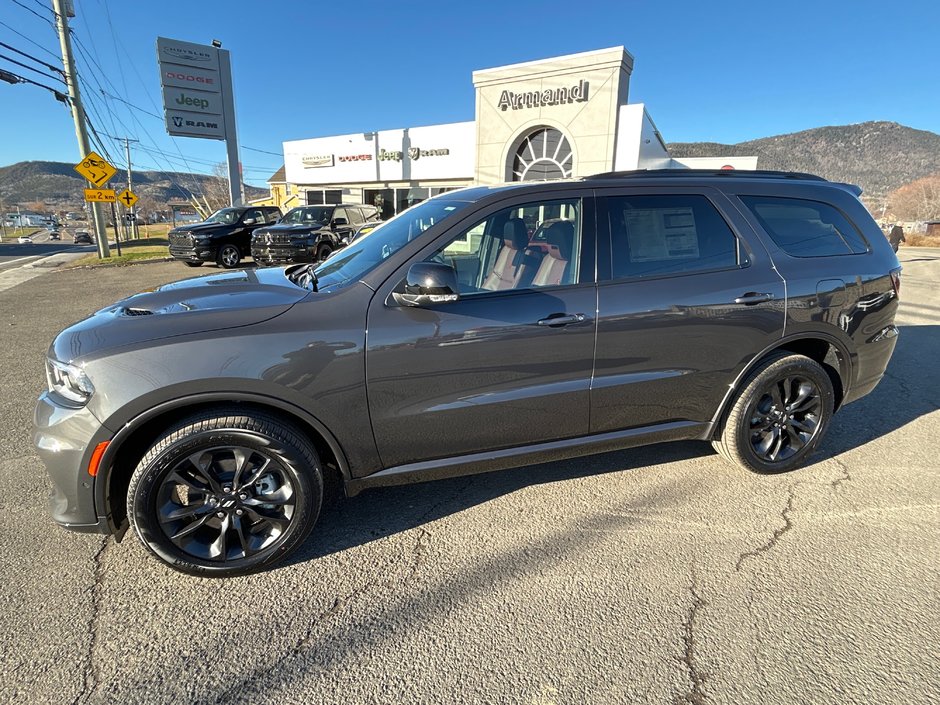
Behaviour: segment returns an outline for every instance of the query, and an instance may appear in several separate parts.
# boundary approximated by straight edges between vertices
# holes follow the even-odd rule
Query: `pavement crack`
[[[691,690],[682,696],[677,702],[689,705],[703,705],[706,701],[703,687],[707,678],[705,673],[701,671],[696,659],[695,650],[695,634],[696,620],[701,609],[708,605],[705,599],[698,593],[695,573],[693,568],[689,590],[692,600],[686,619],[683,623],[683,654],[678,660],[686,667],[691,684]]]
[[[94,566],[94,582],[90,588],[92,612],[87,627],[89,636],[85,667],[83,673],[83,682],[82,689],[72,701],[72,705],[77,705],[82,702],[87,702],[100,684],[100,676],[94,662],[94,653],[97,645],[101,603],[103,591],[103,581],[104,571],[102,557],[110,542],[106,535],[93,558]]]
[[[839,467],[843,474],[843,475],[837,478],[830,483],[830,485],[833,490],[837,490],[842,483],[849,481],[852,479],[848,466],[841,460],[832,456],[831,460]]]
[[[754,558],[773,549],[784,535],[793,528],[793,522],[791,518],[791,514],[794,509],[795,495],[795,486],[788,489],[789,495],[787,503],[781,513],[781,517],[784,522],[783,526],[775,529],[769,540],[762,545],[756,548],[741,554],[738,559],[735,566],[736,572],[740,572],[745,562],[750,558]]]
[[[419,532],[413,550],[414,558],[404,577],[397,579],[375,580],[367,582],[349,593],[336,597],[332,605],[315,616],[310,622],[305,632],[295,643],[291,653],[296,654],[304,650],[311,640],[315,629],[318,625],[339,613],[350,603],[371,590],[396,584],[405,584],[413,580],[415,576],[426,561],[428,544],[432,533],[422,528]]]

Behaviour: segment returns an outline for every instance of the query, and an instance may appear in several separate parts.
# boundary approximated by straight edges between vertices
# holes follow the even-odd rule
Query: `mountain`
[[[28,161],[0,168],[0,202],[5,206],[43,201],[48,205],[62,209],[69,205],[77,208],[83,200],[83,190],[88,184],[74,171],[72,163]],[[211,198],[212,193],[227,193],[227,182],[214,176],[177,172],[151,171],[141,171],[133,170],[133,191],[142,199],[151,199],[159,205],[172,201],[187,200],[190,194],[207,195]],[[246,200],[267,196],[268,190],[245,185]],[[124,189],[125,172],[119,171],[115,178],[117,183],[114,187],[119,190]]]
[[[676,157],[688,157],[757,155],[759,168],[807,172],[819,175],[831,180],[856,184],[864,189],[863,199],[871,205],[880,205],[890,191],[917,179],[940,171],[940,134],[911,128],[892,122],[866,122],[852,125],[823,127],[733,144],[722,144],[709,142],[668,144],[669,152]]]

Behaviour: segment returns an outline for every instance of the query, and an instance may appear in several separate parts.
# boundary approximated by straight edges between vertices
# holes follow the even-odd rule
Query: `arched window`
[[[512,181],[529,181],[568,178],[572,174],[573,154],[567,139],[558,129],[543,127],[534,131],[523,139],[514,156],[512,167]]]

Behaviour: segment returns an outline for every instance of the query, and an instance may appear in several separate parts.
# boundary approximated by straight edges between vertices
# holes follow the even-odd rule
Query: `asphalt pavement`
[[[30,441],[31,408],[44,385],[42,358],[56,331],[120,297],[194,273],[174,262],[105,269],[53,270],[0,291],[2,318],[0,429],[0,634],[0,702],[23,703],[684,703],[897,703],[907,705],[940,702],[940,502],[940,301],[940,250],[904,248],[899,343],[885,379],[872,394],[840,411],[811,465],[791,474],[764,477],[729,466],[704,443],[661,445],[423,485],[375,490],[327,505],[312,537],[290,564],[259,575],[218,581],[183,576],[150,559],[131,533],[122,543],[58,530],[46,514],[47,479]]]

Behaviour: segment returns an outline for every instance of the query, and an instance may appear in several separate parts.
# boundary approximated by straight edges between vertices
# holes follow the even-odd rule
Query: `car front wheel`
[[[283,560],[308,537],[319,515],[323,492],[322,472],[318,457],[308,439],[292,424],[270,414],[233,407],[200,413],[184,420],[159,437],[135,469],[128,489],[128,517],[139,539],[148,550],[177,571],[208,577],[229,577],[266,569]]]
[[[230,244],[221,247],[218,253],[217,260],[218,264],[224,268],[229,269],[237,267],[241,260],[241,254],[237,246]]]
[[[802,465],[821,442],[834,412],[834,391],[832,381],[824,368],[817,362],[803,355],[781,352],[768,357],[750,374],[724,418],[719,437],[713,444],[717,451],[730,462],[757,472],[772,473],[789,471]]]

